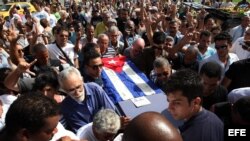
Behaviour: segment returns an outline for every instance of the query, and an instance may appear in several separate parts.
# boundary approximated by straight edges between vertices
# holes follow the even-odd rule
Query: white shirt
[[[236,54],[232,53],[229,53],[229,56],[226,64],[225,64],[219,60],[218,55],[216,52],[215,54],[205,59],[201,62],[200,61],[199,68],[203,67],[201,66],[207,62],[209,62],[213,61],[217,63],[221,66],[222,70],[222,74],[221,78],[223,78],[225,73],[229,68],[230,65],[234,62],[238,61],[239,59]]]
[[[60,50],[56,45],[55,43],[53,44],[48,44],[47,46],[49,53],[50,59],[55,60],[60,60],[60,57],[65,58],[63,54]],[[78,58],[77,52],[76,54],[74,50],[74,45],[69,43],[67,43],[65,47],[62,47],[62,49],[74,65],[74,59],[77,58]]]
[[[89,124],[82,126],[84,127],[79,128],[77,132],[77,137],[81,139],[85,139],[89,141],[98,141],[98,140],[94,135],[92,128],[92,124],[94,123],[90,122],[92,123],[87,123]]]
[[[49,20],[50,26],[52,29],[55,25],[56,27],[57,20],[55,16],[56,15],[51,14],[49,16]]]
[[[232,42],[234,43],[238,38],[243,37],[241,36],[242,34],[242,27],[243,26],[239,25],[235,27],[230,30],[229,33],[231,36],[233,40]],[[245,31],[247,31],[249,27],[247,27]],[[244,37],[244,34],[243,35]]]
[[[83,38],[80,40],[80,48],[81,50],[83,46],[84,47],[88,42],[87,37]],[[94,37],[93,39],[93,43],[97,44],[97,41],[98,39]]]
[[[0,100],[2,104],[2,108],[3,112],[1,116],[0,114],[0,129],[1,129],[3,128],[5,124],[5,120],[6,114],[10,106],[17,98],[16,96],[9,94],[5,94],[0,96]]]
[[[56,141],[65,136],[67,136],[71,138],[73,140],[78,140],[80,139],[76,136],[77,135],[72,132],[73,131],[66,130],[60,122],[59,121],[57,126],[58,127],[56,127],[58,131],[57,132],[50,141]]]
[[[49,22],[49,15],[46,11],[42,10],[40,12],[36,12],[32,14],[32,17],[36,18],[40,23],[41,18],[42,19],[47,19]]]
[[[242,43],[244,41],[244,37],[241,37],[239,38],[234,42],[230,51],[230,52],[234,53],[238,56],[239,60],[241,60],[246,59],[250,57],[250,52],[242,48],[242,45],[239,43]]]

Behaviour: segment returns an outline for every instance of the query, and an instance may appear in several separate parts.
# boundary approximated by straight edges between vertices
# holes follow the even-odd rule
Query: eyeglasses
[[[170,74],[168,72],[165,72],[161,73],[156,73],[155,76],[160,77],[165,76],[166,77]]]
[[[88,66],[90,67],[94,70],[96,70],[103,67],[103,64],[99,64],[99,65]]]
[[[72,89],[67,90],[66,92],[70,95],[74,95],[76,91],[78,92],[82,92],[83,90],[83,84],[80,85]]]
[[[224,45],[220,46],[215,46],[215,49],[220,50],[218,49],[223,49],[223,50],[227,48],[229,46],[227,45]]]
[[[117,37],[119,35],[111,35],[111,37]]]

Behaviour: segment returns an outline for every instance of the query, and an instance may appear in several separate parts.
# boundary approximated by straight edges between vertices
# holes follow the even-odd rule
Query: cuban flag
[[[116,56],[118,57],[110,58],[103,58],[102,61],[104,65],[102,73],[102,77],[104,86],[104,89],[113,102],[116,103],[126,100],[139,97],[144,96],[163,93],[162,90],[157,87],[153,82],[148,79],[146,75],[139,70],[130,60],[126,60],[126,57],[122,56]]]

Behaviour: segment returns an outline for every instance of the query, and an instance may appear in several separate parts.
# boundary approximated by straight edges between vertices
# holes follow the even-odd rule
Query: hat
[[[151,11],[155,11],[158,12],[158,8],[156,6],[152,6],[150,9]]]

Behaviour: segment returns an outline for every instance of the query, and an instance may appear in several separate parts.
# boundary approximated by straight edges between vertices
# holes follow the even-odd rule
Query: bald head
[[[145,46],[145,42],[144,39],[141,38],[137,38],[133,43],[133,48],[132,46],[131,54],[130,54],[132,58],[136,56],[141,53]]]
[[[181,136],[177,130],[165,117],[158,113],[154,112],[147,112],[142,114],[141,114],[133,119],[129,124],[125,130],[122,141],[182,141],[182,137]]]

